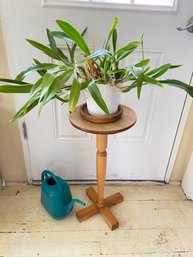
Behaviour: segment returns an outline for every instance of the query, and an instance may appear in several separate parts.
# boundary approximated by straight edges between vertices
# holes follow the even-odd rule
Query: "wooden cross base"
[[[76,216],[80,223],[86,220],[95,214],[99,212],[101,213],[105,221],[111,230],[113,230],[119,227],[119,223],[117,220],[108,208],[112,206],[122,202],[123,200],[123,195],[122,197],[121,193],[115,193],[115,194],[104,199],[104,200],[103,204],[100,203],[99,205],[98,200],[98,195],[94,188],[92,187],[90,187],[86,189],[86,193],[90,199],[91,200],[95,203],[92,205],[81,210],[76,213]]]

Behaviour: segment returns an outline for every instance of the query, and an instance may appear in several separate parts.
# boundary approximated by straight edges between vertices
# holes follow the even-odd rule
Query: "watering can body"
[[[72,210],[75,202],[81,204],[81,205],[85,205],[83,202],[78,199],[72,199],[72,195],[68,183],[58,176],[54,175],[51,171],[45,170],[42,173],[41,177],[42,181],[41,192],[41,202],[44,207],[53,218],[57,219],[61,219],[67,216]]]

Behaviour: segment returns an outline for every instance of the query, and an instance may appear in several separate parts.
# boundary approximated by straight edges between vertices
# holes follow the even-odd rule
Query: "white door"
[[[87,38],[91,45],[101,46],[113,19],[119,15],[119,24],[118,28],[120,45],[140,38],[144,33],[145,51],[145,57],[152,59],[152,66],[157,66],[169,62],[176,64],[185,64],[181,69],[171,71],[170,77],[182,80],[188,84],[192,70],[193,50],[193,34],[186,32],[178,32],[175,28],[179,25],[185,25],[188,18],[192,16],[193,0],[181,0],[176,11],[167,11],[165,7],[160,11],[152,9],[148,11],[141,7],[137,9],[127,10],[123,5],[118,9],[99,8],[96,3],[94,8],[80,7],[69,7],[64,5],[64,0],[48,0],[44,1],[36,0],[2,0],[3,11],[2,13],[7,53],[12,77],[31,64],[32,57],[47,61],[43,55],[25,42],[25,38],[30,38],[47,44],[45,28],[56,29],[55,19],[61,19],[66,20],[81,30],[88,26]],[[185,93],[173,88],[158,89],[152,86],[143,89],[141,100],[137,100],[135,90],[128,95],[122,95],[122,103],[131,107],[137,112],[138,120],[136,125],[128,131],[115,135],[109,136],[107,179],[115,180],[119,179],[126,180],[164,180],[166,175],[182,112],[186,97]],[[67,107],[54,102],[44,109],[40,119],[38,119],[36,110],[25,117],[28,139],[23,140],[29,179],[38,180],[43,169],[50,169],[65,179],[72,180],[95,180],[95,136],[77,130],[69,124]],[[26,101],[26,95],[16,96],[17,109]],[[140,50],[132,57],[131,61],[141,55]],[[79,6],[83,4],[79,0]]]

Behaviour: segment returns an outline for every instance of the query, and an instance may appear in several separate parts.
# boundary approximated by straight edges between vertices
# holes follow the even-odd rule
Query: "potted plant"
[[[30,39],[26,39],[31,45],[53,59],[59,61],[57,64],[51,63],[42,63],[36,59],[33,59],[33,65],[17,75],[15,79],[9,79],[1,78],[0,81],[6,83],[0,86],[0,93],[29,93],[28,99],[24,106],[16,113],[12,119],[13,121],[23,116],[33,109],[35,106],[39,105],[38,115],[44,106],[50,101],[54,99],[68,104],[70,113],[74,111],[78,102],[81,91],[85,91],[89,95],[87,105],[91,114],[98,115],[110,115],[117,110],[118,104],[116,92],[128,93],[132,89],[136,88],[138,98],[140,98],[141,91],[143,86],[151,84],[161,87],[164,85],[174,86],[183,89],[193,98],[193,88],[187,84],[181,81],[173,79],[162,80],[160,77],[171,69],[179,67],[179,65],[173,65],[169,63],[153,69],[149,66],[150,59],[144,59],[143,48],[143,36],[139,41],[129,42],[117,50],[117,41],[118,37],[116,28],[119,18],[115,18],[112,24],[107,38],[100,49],[94,51],[89,49],[88,45],[84,38],[85,30],[80,34],[71,24],[64,21],[58,20],[56,22],[61,31],[51,31],[47,28],[47,34],[49,47]],[[142,49],[142,58],[135,62],[129,63],[122,67],[120,63],[139,47],[140,45]],[[28,82],[24,79],[32,72],[37,72],[40,76],[35,83]],[[56,44],[56,38],[62,39],[67,47],[67,54],[62,51]],[[77,60],[75,56],[77,48],[82,51],[82,58]],[[109,102],[108,95],[112,101]],[[115,100],[111,99],[115,96]]]

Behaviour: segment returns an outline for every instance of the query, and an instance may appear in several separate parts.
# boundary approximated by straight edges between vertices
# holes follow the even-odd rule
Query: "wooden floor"
[[[121,227],[111,232],[99,214],[82,223],[78,222],[75,216],[75,210],[81,210],[81,206],[76,205],[74,211],[65,219],[57,221],[52,219],[43,208],[40,203],[40,186],[14,186],[5,188],[0,191],[0,257],[29,257],[34,256],[45,257],[71,257],[75,256],[94,257],[184,257],[193,257],[193,202],[186,200],[180,186],[166,185],[140,185],[118,186],[115,185],[111,186],[106,186],[105,197],[119,191],[123,194],[125,198],[124,202],[116,206],[112,207],[112,212],[118,219]],[[84,200],[88,205],[90,203],[85,194],[86,186],[71,186],[73,196]]]

